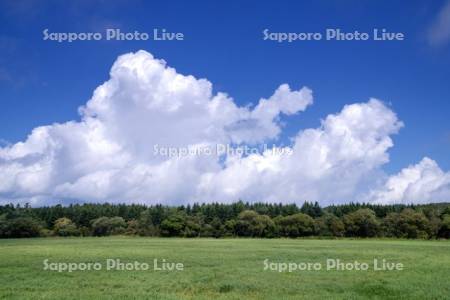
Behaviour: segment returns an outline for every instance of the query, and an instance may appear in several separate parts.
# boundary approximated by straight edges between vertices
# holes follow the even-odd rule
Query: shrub
[[[35,237],[39,236],[40,232],[42,228],[41,224],[36,220],[31,217],[21,216],[13,218],[9,218],[5,214],[0,217],[0,238],[16,238]]]
[[[60,218],[55,221],[53,230],[55,234],[55,235],[62,236],[79,236],[80,232],[76,225],[68,218],[63,217],[65,218]]]
[[[347,237],[348,236],[369,237],[373,237],[379,235],[379,229],[380,225],[377,219],[374,211],[366,208],[367,209],[359,209],[356,211],[348,214],[344,216],[344,223]]]
[[[433,230],[429,221],[422,212],[417,212],[411,209],[405,209],[400,213],[391,213],[386,216],[383,220],[383,225],[384,231],[386,235],[391,237],[410,238],[428,238]]]
[[[161,226],[161,234],[164,236],[182,236],[185,228],[186,222],[186,216],[183,212],[175,211],[177,212],[172,212],[166,219],[162,221]]]
[[[444,214],[442,218],[442,222],[438,233],[439,237],[444,238],[450,238],[450,214]]]
[[[316,219],[315,222],[315,231],[317,235],[324,236],[333,236],[340,237],[344,236],[345,232],[345,228],[344,224],[339,218],[332,214],[327,213],[321,217]]]
[[[184,235],[186,237],[196,237],[200,235],[202,230],[201,222],[200,222],[199,218],[195,217],[188,217],[185,224]]]
[[[282,217],[276,218],[276,222],[278,226],[279,231],[282,236],[291,237],[309,236],[314,234],[314,220],[308,215],[302,213],[298,213],[293,215]]]
[[[250,210],[245,210],[239,214],[238,219],[235,225],[235,228],[237,235],[251,237],[273,237],[276,231],[275,224],[268,215],[261,215],[254,211]]]
[[[126,223],[122,217],[114,217],[110,218],[106,217],[101,217],[92,221],[92,232],[94,236],[105,236],[113,234],[121,234],[125,233],[125,231]]]

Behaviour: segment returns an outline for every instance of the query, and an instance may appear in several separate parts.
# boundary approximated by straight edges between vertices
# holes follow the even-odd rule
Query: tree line
[[[306,202],[300,207],[294,204],[245,203],[241,201],[232,204],[210,203],[174,207],[159,205],[150,206],[133,204],[77,204],[66,206],[58,205],[47,207],[15,206],[11,204],[0,206],[0,238],[12,238],[56,236],[90,236],[131,235],[163,237],[248,237],[269,238],[286,237],[291,238],[312,236],[335,237],[386,237],[422,239],[450,238],[450,203],[419,205],[378,205],[351,203],[342,205],[334,205],[323,208],[317,203]]]

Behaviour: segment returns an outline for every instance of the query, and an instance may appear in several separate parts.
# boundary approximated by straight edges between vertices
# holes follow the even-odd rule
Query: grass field
[[[13,240],[0,240],[0,298],[5,299],[303,299],[441,299],[450,298],[450,242],[442,241],[367,240],[251,239],[177,239],[112,237],[108,238],[44,238]],[[374,258],[403,263],[403,271],[374,271],[372,267],[365,271],[346,271],[326,270],[325,263],[327,258],[350,262],[355,260],[372,264]],[[45,258],[52,262],[102,262],[103,268],[99,271],[86,271],[62,272],[43,270]],[[318,271],[305,271],[283,272],[264,270],[264,259],[273,262],[320,262],[325,267]],[[106,258],[120,259],[125,262],[146,262],[152,264],[149,271],[106,271]],[[183,263],[184,271],[153,271],[153,261],[155,259]]]

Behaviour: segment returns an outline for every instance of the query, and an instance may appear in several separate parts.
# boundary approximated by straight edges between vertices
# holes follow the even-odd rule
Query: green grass
[[[450,241],[369,240],[249,239],[178,239],[111,237],[107,238],[64,238],[0,240],[0,298],[5,299],[304,299],[450,299]],[[151,263],[154,258],[184,263],[184,271],[173,272],[155,271],[91,271],[64,273],[43,270],[43,261],[46,257],[53,262],[104,262],[106,258],[116,258],[130,262],[137,261]],[[337,258],[346,262],[357,261],[370,263],[376,258],[403,263],[404,271],[337,271],[333,270],[284,272],[263,271],[263,262],[266,258],[273,262],[316,262],[325,263],[326,258]]]

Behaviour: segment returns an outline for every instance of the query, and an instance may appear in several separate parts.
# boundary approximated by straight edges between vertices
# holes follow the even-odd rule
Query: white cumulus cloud
[[[449,201],[450,197],[450,172],[444,173],[439,167],[435,161],[425,156],[418,164],[409,166],[403,169],[397,174],[391,176],[382,187],[371,192],[370,199],[374,202],[382,204],[402,203],[406,204],[415,203],[426,203],[431,201],[440,202]]]
[[[81,120],[35,128],[25,141],[0,147],[0,202],[29,202],[35,205],[81,201],[137,202],[148,203],[181,204],[198,201],[216,201],[231,202],[236,200],[290,202],[319,201],[322,205],[360,200],[362,196],[370,194],[372,201],[397,202],[407,198],[413,201],[427,201],[440,200],[448,187],[448,174],[442,172],[436,164],[429,168],[435,171],[433,176],[423,175],[413,180],[402,174],[394,176],[386,182],[386,188],[377,185],[383,176],[381,167],[389,161],[388,151],[393,145],[392,137],[403,125],[394,112],[380,100],[371,99],[367,102],[347,105],[339,112],[327,116],[318,128],[304,129],[292,138],[292,144],[283,148],[274,147],[248,155],[237,154],[221,155],[195,154],[180,156],[155,155],[155,147],[196,149],[201,147],[228,144],[233,147],[258,146],[276,140],[282,132],[280,116],[297,114],[313,103],[312,91],[308,88],[292,89],[286,84],[280,85],[271,97],[260,99],[254,108],[238,106],[230,96],[224,93],[212,94],[212,84],[207,80],[181,74],[144,50],[120,56],[111,69],[110,78],[95,90],[91,99],[80,110]]]
[[[323,204],[338,203],[354,200],[365,178],[375,173],[380,166],[388,161],[387,151],[393,144],[390,135],[396,133],[402,125],[394,113],[381,102],[375,98],[366,103],[359,103],[346,106],[337,114],[330,115],[323,121],[320,128],[303,130],[294,139],[291,156],[268,150],[262,154],[256,154],[245,157],[233,158],[226,162],[226,167],[217,172],[203,175],[199,191],[197,197],[207,199],[232,200],[240,197],[247,199],[258,199],[262,201],[285,201],[289,202],[305,200],[312,201],[319,201]]]

